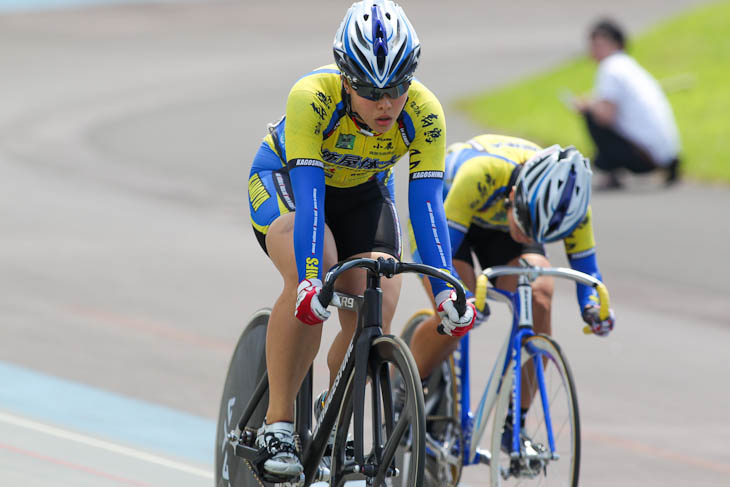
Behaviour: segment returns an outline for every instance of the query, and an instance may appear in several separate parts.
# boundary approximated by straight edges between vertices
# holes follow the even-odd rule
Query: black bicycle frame
[[[380,276],[390,277],[401,272],[417,272],[443,279],[456,287],[458,296],[456,308],[464,310],[465,300],[462,287],[451,275],[425,265],[401,263],[394,260],[357,258],[340,262],[328,272],[319,299],[323,306],[329,305],[334,295],[334,282],[340,274],[352,268],[363,267],[367,269],[367,285],[362,297],[336,293],[340,303],[340,308],[355,311],[358,316],[357,326],[337,375],[329,392],[315,432],[311,431],[311,416],[312,396],[312,371],[311,367],[299,391],[296,401],[297,411],[305,413],[297,415],[296,429],[302,443],[301,447],[306,487],[314,481],[332,430],[339,414],[339,410],[330,406],[334,404],[344,407],[343,400],[348,385],[340,382],[343,377],[348,378],[355,371],[353,389],[354,451],[356,464],[365,470],[364,445],[364,402],[370,347],[373,340],[382,335],[382,292],[380,285]],[[242,432],[259,403],[268,389],[268,375],[264,373],[238,422],[238,432]],[[236,455],[250,461],[258,454],[258,449],[243,444],[239,441],[233,446]],[[386,404],[386,432],[391,432],[393,428],[393,408]],[[379,392],[376,388],[390,385],[379,380],[373,384],[374,403]],[[381,443],[381,430],[373,431],[376,446]],[[375,414],[379,414],[379,408],[375,407]]]

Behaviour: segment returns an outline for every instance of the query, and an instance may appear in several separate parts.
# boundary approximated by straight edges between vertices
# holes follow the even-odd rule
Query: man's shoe
[[[264,423],[257,433],[256,446],[261,450],[255,462],[264,476],[278,480],[295,478],[301,474],[303,469],[295,444],[293,423],[285,422],[277,422],[270,424]]]
[[[622,189],[624,185],[619,178],[615,171],[612,171],[607,173],[603,181],[595,186],[595,189],[599,191],[608,191]]]
[[[668,186],[677,183],[679,180],[679,159],[675,157],[672,161],[668,167],[667,165],[666,171],[667,171],[665,179],[665,184]]]

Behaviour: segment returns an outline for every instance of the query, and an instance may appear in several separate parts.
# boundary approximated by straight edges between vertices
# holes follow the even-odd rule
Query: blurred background
[[[332,37],[350,2],[218,1],[0,0],[0,453],[1,485],[211,485],[216,413],[230,354],[249,315],[276,297],[282,283],[255,240],[249,224],[246,190],[251,161],[269,122],[282,116],[289,87],[303,74],[330,61]],[[593,207],[599,263],[617,311],[616,331],[607,339],[583,336],[572,284],[557,284],[553,315],[555,334],[569,357],[578,385],[583,434],[582,485],[726,485],[730,466],[726,347],[730,344],[728,230],[730,162],[722,149],[730,108],[724,82],[730,45],[730,4],[688,0],[509,2],[401,1],[424,46],[417,76],[440,98],[446,111],[449,143],[493,130],[528,137],[544,144],[574,142],[589,154],[592,149],[578,118],[559,102],[560,91],[589,92],[596,68],[586,55],[588,27],[601,16],[609,15],[625,28],[632,43],[630,53],[659,79],[680,79],[669,95],[682,136],[686,171],[680,183],[667,189],[652,177],[632,178],[625,191],[594,194]],[[392,331],[396,334],[409,315],[429,303],[415,278],[406,280]],[[497,310],[489,325],[475,332],[474,345],[488,350],[505,332],[504,314]],[[397,168],[400,215],[407,215],[406,164]],[[485,485],[478,470],[466,470],[464,485]],[[548,248],[553,264],[566,264],[561,244]],[[338,325],[331,319],[321,349],[326,348]],[[314,366],[323,387],[326,368],[320,357]],[[487,352],[474,370],[492,363]],[[473,386],[483,388],[485,378],[476,376]]]

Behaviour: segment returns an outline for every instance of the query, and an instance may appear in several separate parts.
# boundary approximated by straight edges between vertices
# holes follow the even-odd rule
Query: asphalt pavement
[[[273,301],[282,284],[251,233],[246,198],[248,171],[267,124],[281,116],[289,88],[300,75],[331,61],[331,38],[349,3],[250,1],[143,2],[0,14],[0,307],[0,355],[6,395],[0,394],[0,482],[4,485],[211,485],[215,415],[230,353],[249,314]],[[582,336],[572,284],[557,285],[553,316],[555,333],[568,355],[578,384],[583,430],[582,486],[726,485],[730,467],[726,347],[730,344],[728,228],[724,223],[730,204],[729,188],[685,182],[667,189],[651,178],[632,181],[627,191],[594,194],[593,203],[599,263],[616,308],[617,330],[607,339]],[[540,71],[582,52],[587,26],[600,15],[611,14],[634,32],[701,2],[688,0],[596,3],[574,1],[501,3],[466,0],[459,2],[402,2],[424,45],[418,77],[438,95],[446,110],[449,143],[487,131],[467,120],[453,107],[456,98]],[[195,425],[194,446],[210,444],[210,455],[187,452],[158,431],[159,447],[132,432],[165,423],[160,417]],[[475,332],[476,371],[490,366],[491,350],[504,333],[504,316],[498,309],[488,326]],[[135,403],[146,413],[121,415],[125,428],[106,428],[116,420],[89,422],[96,414],[86,398],[101,395],[112,405]],[[428,303],[415,279],[406,279],[393,328],[397,333],[409,314]],[[397,170],[400,214],[407,215],[405,164]],[[30,404],[29,383],[41,394],[52,384],[60,390]],[[479,469],[465,473],[465,485],[485,485]],[[548,248],[554,264],[566,263],[559,244]],[[322,387],[327,367],[319,357],[314,366]],[[327,323],[325,343],[332,339],[337,323]],[[473,377],[474,386],[482,387],[484,377]],[[59,403],[72,413],[58,414]]]

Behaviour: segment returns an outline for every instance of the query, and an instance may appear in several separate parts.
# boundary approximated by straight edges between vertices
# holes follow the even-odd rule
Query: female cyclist
[[[252,223],[257,239],[285,281],[283,289],[273,308],[268,327],[266,356],[269,382],[269,403],[264,423],[258,433],[257,444],[262,450],[264,473],[277,480],[298,476],[303,469],[293,442],[294,398],[319,348],[323,322],[331,313],[318,301],[323,271],[347,257],[401,257],[400,227],[393,200],[393,165],[408,152],[410,164],[409,209],[423,262],[451,271],[451,252],[441,196],[444,165],[445,127],[443,111],[438,99],[422,84],[412,78],[421,53],[419,39],[401,7],[389,0],[363,0],[350,6],[334,38],[335,64],[318,68],[297,81],[288,95],[285,118],[272,125],[255,157],[249,178],[249,198]],[[440,281],[433,281],[433,293],[446,331],[463,335],[472,325],[475,313],[471,305],[461,317],[454,307],[454,294]],[[332,382],[356,325],[354,312],[339,311],[341,328],[327,357]],[[400,292],[401,280],[398,276],[382,281],[384,327],[387,333]],[[359,295],[365,287],[364,270],[351,270],[337,281],[337,290]]]
[[[570,267],[601,279],[596,257],[590,206],[592,172],[588,161],[573,147],[562,148],[556,145],[543,150],[532,142],[515,137],[487,134],[449,146],[445,161],[444,203],[455,269],[467,288],[474,290],[476,282],[473,255],[483,268],[499,265],[517,265],[521,257],[533,265],[550,267],[543,244],[563,240]],[[444,361],[457,347],[460,339],[436,334],[438,319],[427,319],[415,330],[411,343],[411,349],[422,379],[427,378],[435,366]],[[553,279],[543,275],[532,283],[534,328],[537,333],[551,334],[550,314],[553,289]],[[607,320],[598,318],[597,295],[593,288],[578,283],[577,296],[581,315],[596,335],[607,336],[614,327],[613,310]],[[518,280],[514,275],[496,278],[495,287],[515,292]],[[421,260],[420,243],[411,242],[414,260]],[[525,393],[523,409],[527,409],[531,396]]]

